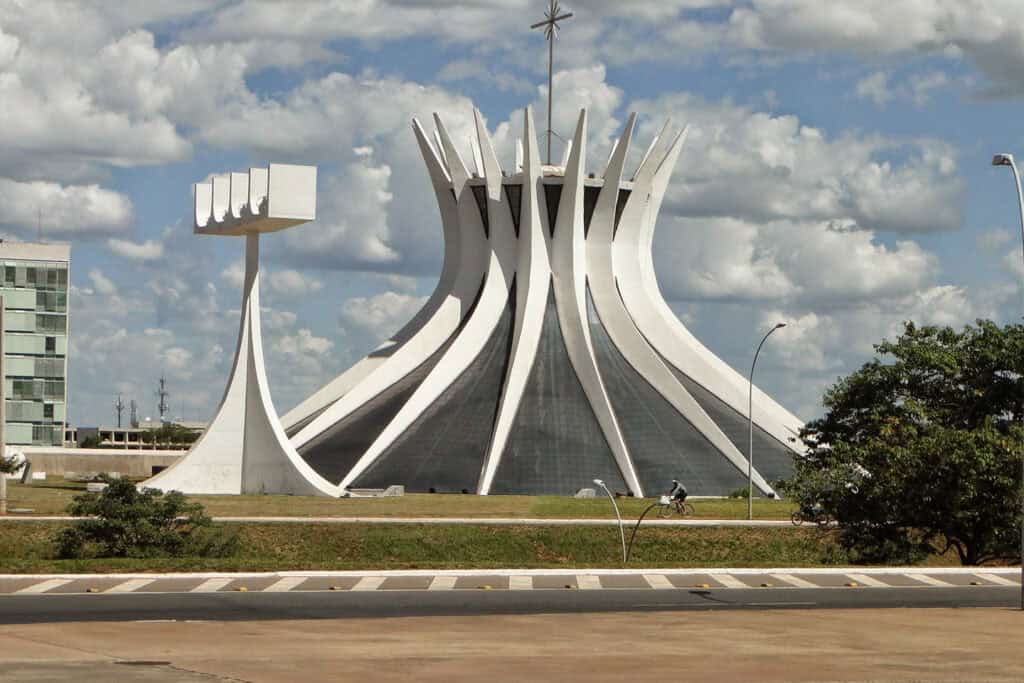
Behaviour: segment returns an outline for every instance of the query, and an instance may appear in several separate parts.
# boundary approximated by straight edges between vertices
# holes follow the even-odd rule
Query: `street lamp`
[[[611,501],[616,514],[619,528],[622,548],[623,562],[625,565],[627,558],[626,545],[622,521],[618,506],[613,495],[605,484],[603,480],[594,478],[593,483],[603,489],[606,493]]]
[[[759,344],[755,353],[751,368],[749,382],[748,407],[748,429],[749,435],[748,458],[748,520],[753,520],[753,477],[753,424],[752,415],[753,377],[757,359],[761,349],[771,334],[780,329],[786,327],[786,323],[780,322],[767,332]]]
[[[1022,233],[1022,256],[1024,256],[1024,197],[1022,193],[1020,176],[1012,154],[996,154],[992,160],[992,166],[1008,166],[1012,171],[1016,185]],[[1022,514],[1021,529],[1021,610],[1024,610],[1024,458],[1022,458],[1022,474],[1021,507]]]

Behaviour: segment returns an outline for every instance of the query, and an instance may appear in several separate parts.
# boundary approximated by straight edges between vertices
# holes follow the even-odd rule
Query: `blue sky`
[[[282,413],[406,323],[435,285],[441,255],[439,219],[408,122],[440,111],[458,141],[468,139],[473,105],[480,107],[506,159],[521,128],[521,108],[532,103],[545,116],[546,50],[541,33],[528,28],[546,9],[543,0],[358,0],[292,3],[257,2],[87,3],[0,0],[0,196],[7,207],[0,230],[7,239],[36,239],[36,214],[42,210],[44,238],[73,244],[70,421],[76,424],[110,423],[116,394],[138,401],[141,416],[154,415],[156,378],[167,373],[174,416],[207,420],[220,398],[237,332],[242,242],[191,234],[189,185],[212,174],[275,161],[318,164],[319,221],[263,240],[266,349],[274,401]],[[705,344],[743,372],[763,331],[780,319],[790,324],[772,339],[759,364],[758,383],[804,419],[816,416],[825,387],[872,356],[872,344],[899,331],[902,320],[959,326],[982,316],[1008,321],[1020,316],[1020,239],[1011,177],[988,164],[994,151],[1022,152],[1020,105],[1024,84],[1024,3],[1008,0],[633,0],[564,2],[577,16],[565,24],[557,48],[555,129],[568,132],[580,106],[589,108],[595,160],[634,109],[640,113],[639,147],[669,118],[692,127],[661,217],[655,245],[659,284],[675,310]]]

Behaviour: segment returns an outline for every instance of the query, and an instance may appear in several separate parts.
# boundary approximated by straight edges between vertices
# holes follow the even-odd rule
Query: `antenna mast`
[[[130,402],[130,426],[134,428],[138,428],[138,423],[137,406],[136,402],[133,398]]]
[[[158,382],[158,389],[155,393],[159,400],[157,407],[160,417],[161,422],[163,422],[165,415],[170,408],[168,401],[170,395],[166,387],[166,380],[164,375],[162,374]]]
[[[547,164],[551,165],[551,145],[553,132],[552,125],[553,90],[553,74],[554,44],[559,26],[557,22],[573,17],[572,11],[560,15],[561,9],[557,0],[549,0],[549,8],[545,14],[545,20],[531,25],[530,29],[544,28],[545,35],[549,45],[548,80],[548,106],[547,129]]]
[[[122,427],[122,415],[123,411],[126,406],[122,399],[121,395],[118,393],[117,399],[114,405],[117,415],[117,427],[120,428]]]

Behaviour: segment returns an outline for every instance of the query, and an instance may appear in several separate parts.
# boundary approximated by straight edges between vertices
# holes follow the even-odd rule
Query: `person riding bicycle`
[[[669,494],[673,501],[677,501],[679,503],[684,503],[688,495],[686,488],[677,480],[673,479],[672,482],[672,487]]]

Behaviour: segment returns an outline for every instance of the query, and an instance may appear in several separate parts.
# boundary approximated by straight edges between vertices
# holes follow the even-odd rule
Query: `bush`
[[[750,493],[747,487],[743,487],[734,490],[730,492],[728,497],[732,499],[747,499]]]
[[[107,488],[99,493],[87,493],[76,497],[67,509],[71,515],[87,517],[60,531],[54,539],[59,558],[80,559],[98,557],[131,557],[135,558],[191,556],[200,557],[225,557],[237,552],[237,537],[227,534],[214,526],[200,504],[190,502],[179,492],[163,493],[153,489],[139,490],[130,480],[109,480]]]

